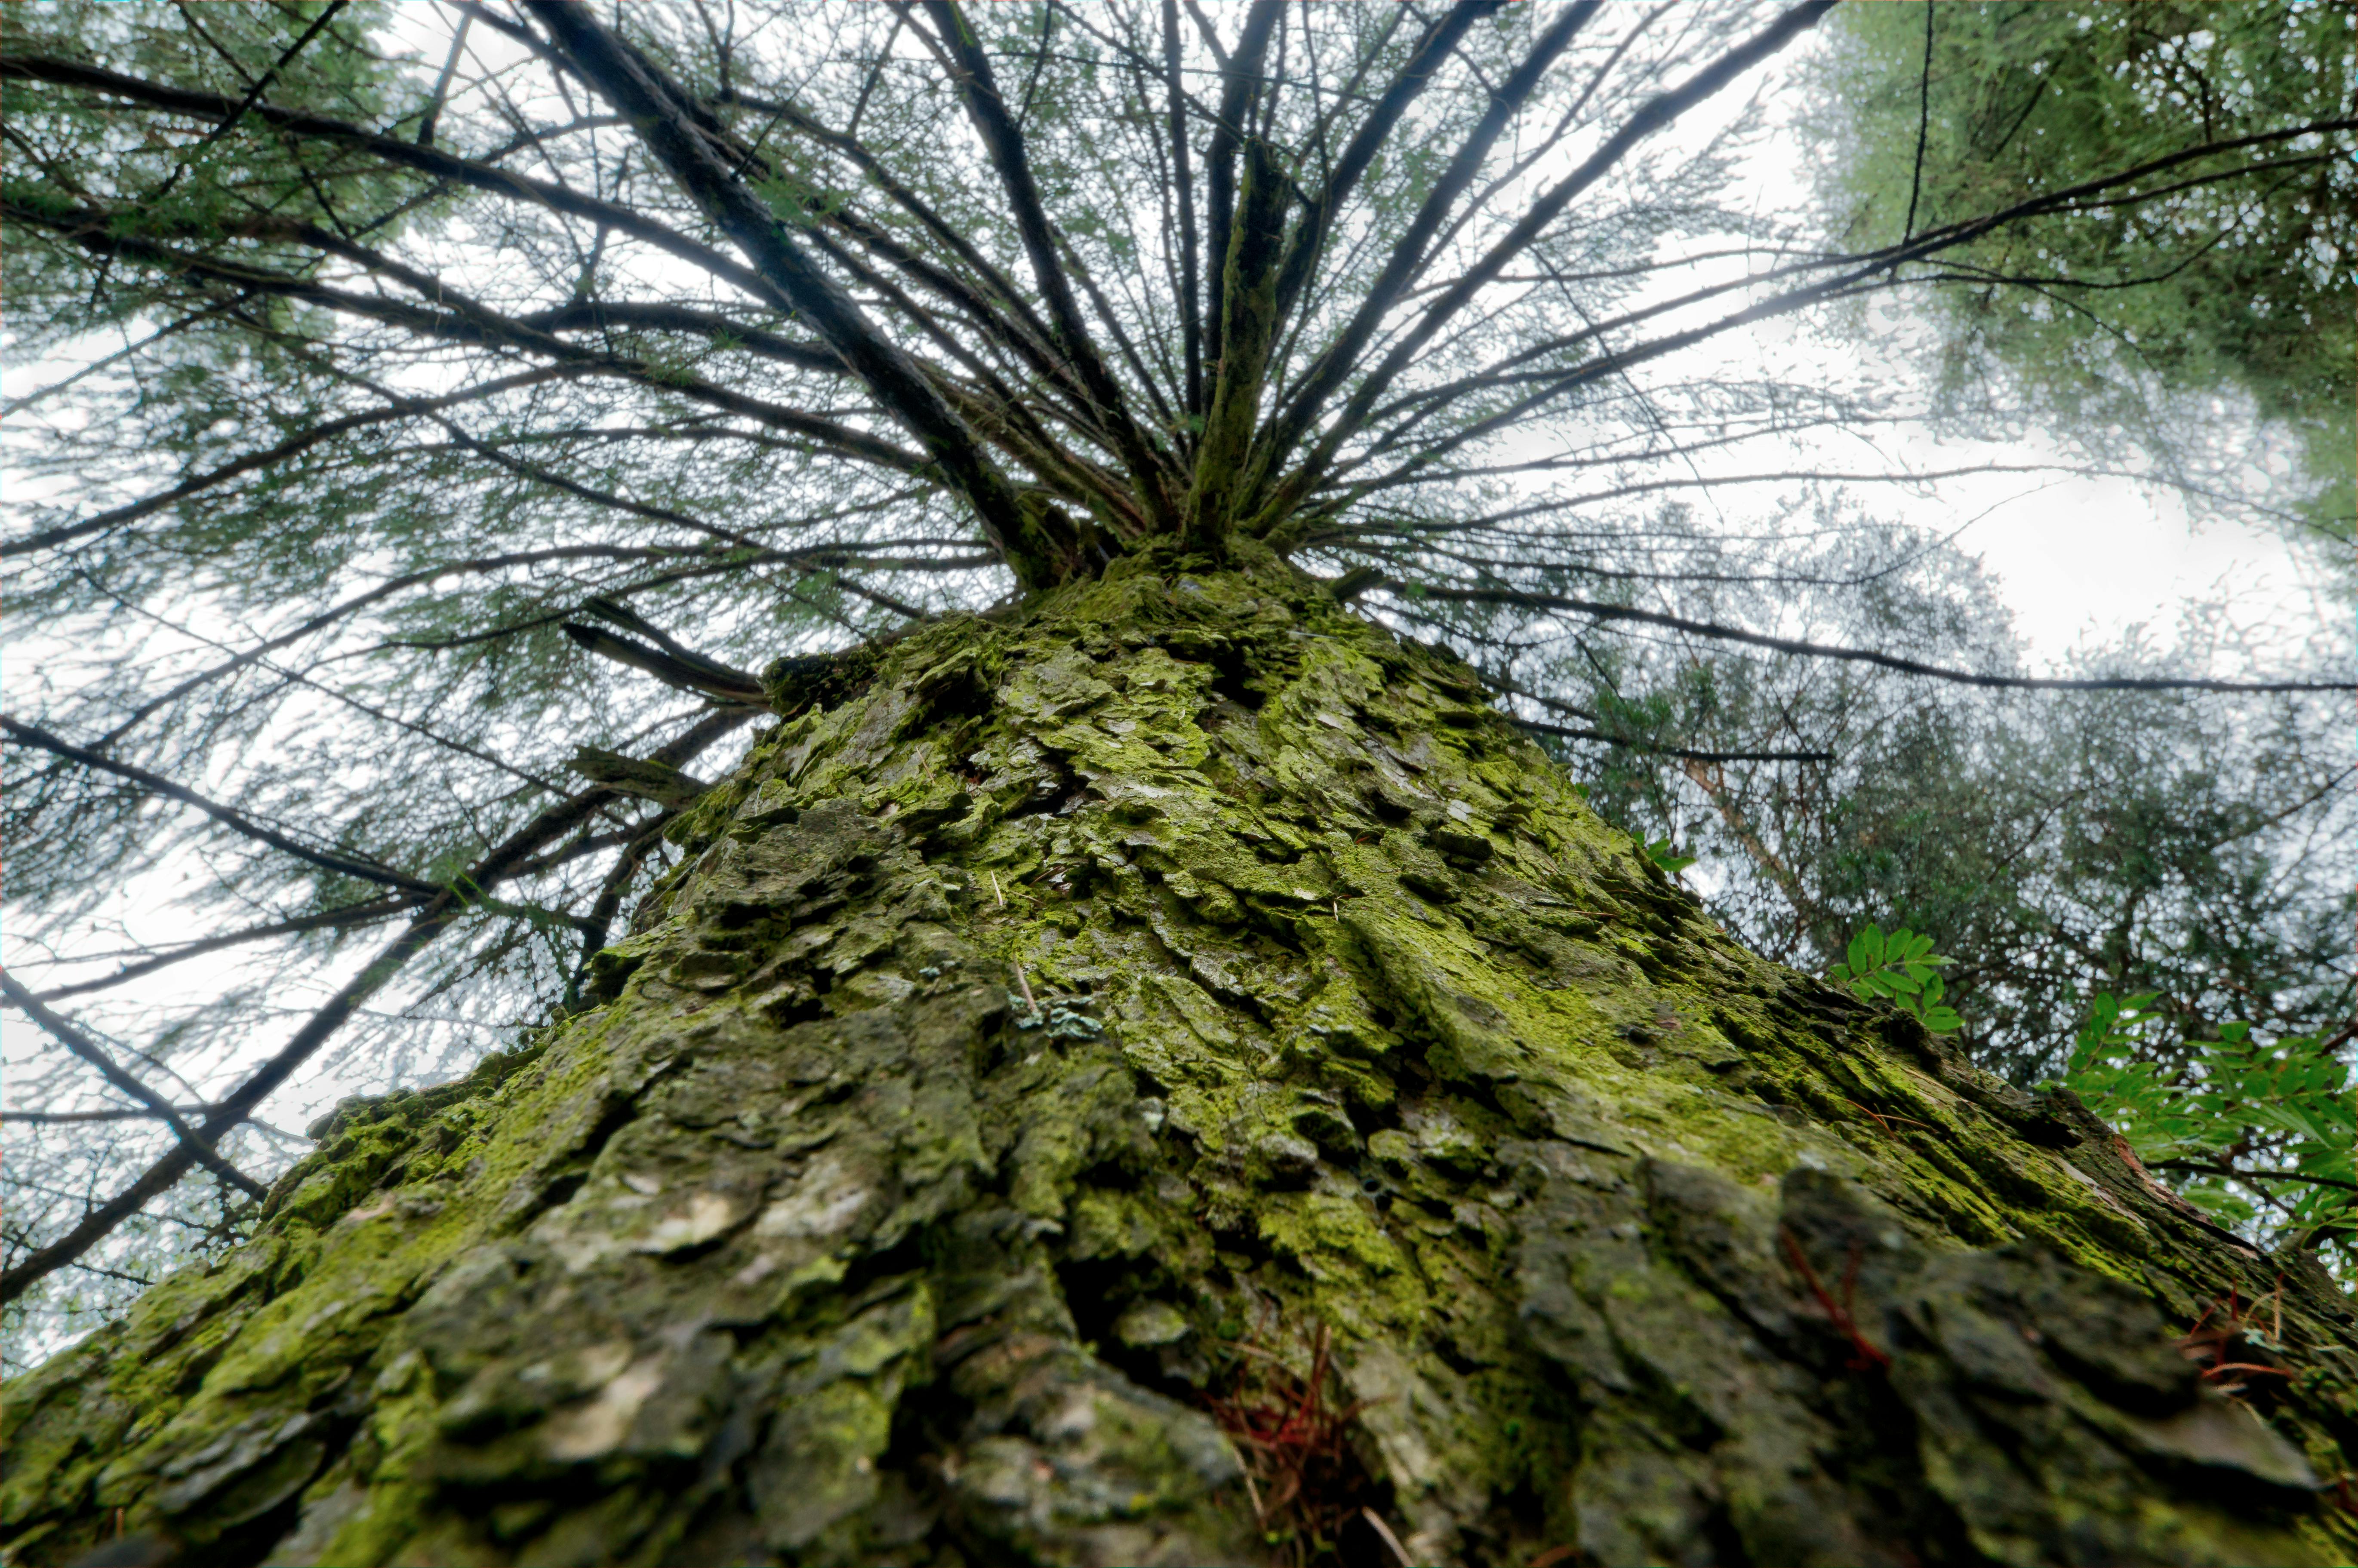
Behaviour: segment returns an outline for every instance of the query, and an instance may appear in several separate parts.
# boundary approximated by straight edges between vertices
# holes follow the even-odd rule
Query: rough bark
[[[1218,574],[1150,554],[998,619],[931,625],[860,664],[773,674],[784,721],[674,829],[697,852],[598,965],[595,1003],[460,1083],[341,1108],[246,1247],[154,1289],[135,1312],[10,1390],[0,1526],[12,1563],[64,1563],[121,1529],[208,1563],[1251,1563],[1304,1555],[1288,1523],[1373,1508],[1419,1563],[2323,1564],[2358,1545],[2339,1480],[2358,1444],[2351,1312],[2312,1261],[2255,1255],[2157,1190],[2070,1099],[2037,1100],[1975,1071],[1911,1025],[1746,953],[1492,711],[1460,665],[1355,618],[1272,560]],[[1276,1359],[1303,1379],[1325,1343],[1348,1447],[1281,1509],[1227,1434]],[[1372,1527],[1352,1526],[1344,1560],[1383,1561]],[[2247,1332],[2179,1345],[2204,1317]]]

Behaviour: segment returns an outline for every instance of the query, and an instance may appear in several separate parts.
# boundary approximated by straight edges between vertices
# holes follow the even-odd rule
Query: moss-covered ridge
[[[1420,1561],[1516,1562],[1569,1544],[1598,1563],[2332,1562],[2347,1519],[2317,1497],[2356,1441],[2347,1308],[2291,1263],[2267,1422],[2202,1390],[2165,1325],[2276,1289],[2280,1263],[2234,1248],[2144,1182],[2069,1101],[2043,1105],[1970,1069],[1915,1029],[1739,949],[1491,710],[1462,665],[1358,620],[1272,560],[1228,573],[1153,554],[994,618],[936,623],[856,662],[774,671],[782,723],[676,829],[691,856],[598,968],[596,1004],[461,1084],[341,1111],[246,1248],[153,1291],[132,1315],[11,1390],[0,1519],[14,1562],[61,1562],[124,1518],[219,1563],[1252,1562],[1265,1552],[1229,1445],[1205,1413],[1243,1338],[1287,1347],[1328,1325],[1385,1509]]]

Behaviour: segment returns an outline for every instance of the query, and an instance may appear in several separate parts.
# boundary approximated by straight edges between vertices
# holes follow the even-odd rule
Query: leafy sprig
[[[1696,857],[1677,853],[1669,837],[1650,840],[1639,839],[1646,856],[1667,875],[1676,877],[1688,867],[1696,863]]]
[[[2260,1194],[2273,1209],[2268,1224],[2313,1236],[2321,1230],[2346,1248],[2358,1238],[2358,1108],[2351,1066],[2323,1036],[2297,1034],[2263,1044],[2244,1022],[2223,1023],[2216,1041],[2192,1043],[2181,1062],[2163,1060],[2154,1033],[2153,992],[2119,999],[2100,991],[2080,1033],[2062,1083],[2118,1132],[2142,1163],[2178,1177],[2183,1195],[2226,1225],[2249,1226],[2261,1217],[2248,1194]]]
[[[1844,959],[1833,965],[1826,977],[1865,1000],[1888,1000],[1936,1034],[1953,1033],[1963,1027],[1963,1017],[1942,1002],[1945,985],[1937,971],[1953,960],[1933,953],[1931,937],[1901,928],[1887,935],[1871,923],[1851,939]]]

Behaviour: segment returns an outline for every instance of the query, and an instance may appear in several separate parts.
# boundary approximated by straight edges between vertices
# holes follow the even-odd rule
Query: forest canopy
[[[1926,295],[1942,338],[1942,393],[1958,411],[2000,406],[2060,421],[2099,449],[2136,449],[2183,471],[2246,460],[2253,435],[2242,419],[2221,419],[2223,399],[2277,431],[2291,450],[2281,503],[2299,526],[2346,546],[2353,537],[2349,420],[2358,402],[2358,265],[2345,218],[2358,194],[2350,159],[2320,146],[2275,150],[2227,181],[2189,170],[2156,199],[2009,227],[1942,258],[1949,287]],[[2029,199],[2115,168],[2166,157],[2181,146],[2259,134],[2286,116],[2333,119],[2352,105],[2350,13],[2333,5],[2065,5],[1850,6],[1829,27],[1815,125],[1840,153],[1821,166],[1824,197],[1853,241]]]
[[[2120,474],[2207,507],[2349,536],[2351,35],[2346,7],[2104,7],[1735,5],[835,5],[291,4],[126,6],[65,2],[17,8],[1,49],[13,611],[8,736],[11,1310],[80,1325],[187,1252],[236,1238],[254,1195],[307,1145],[281,1106],[446,1078],[582,1002],[593,961],[682,853],[667,834],[783,700],[827,704],[835,654],[1166,550],[1209,564],[1282,557],[1401,633],[1446,643],[1663,860],[1700,849],[1716,917],[1773,957],[1822,972],[1871,921],[1933,934],[1971,1050],[2025,1082],[2065,1070],[2095,993],[2148,999],[2153,1059],[2175,1070],[2232,1024],[2347,1057],[2350,771],[2330,733],[2349,687],[2346,643],[2294,630],[2250,646],[2223,614],[2038,676],[1964,551],[1898,519],[1897,503],[1953,476],[1909,438],[2068,422],[2080,449],[1976,448],[1952,471]],[[1825,155],[1814,205],[1757,200],[1760,150],[1811,135]],[[1939,334],[1939,375],[1901,376],[1872,351],[1895,312]],[[1786,322],[1821,351],[1796,356],[1754,329]]]

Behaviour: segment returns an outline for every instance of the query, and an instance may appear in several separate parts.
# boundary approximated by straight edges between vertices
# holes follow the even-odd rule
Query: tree
[[[1971,998],[1964,1044],[1974,1060],[2028,1087],[2058,1071],[2093,990],[2161,992],[2173,1027],[2194,1040],[2238,1019],[2274,1033],[2328,1033],[2349,1016],[2347,848],[2352,771],[2330,707],[2161,691],[2104,693],[2062,706],[2031,693],[1931,694],[1817,661],[1758,664],[1680,646],[1623,645],[1570,652],[1533,683],[1556,703],[1656,750],[1580,742],[1589,800],[1610,820],[1703,859],[1713,912],[1764,955],[1822,973],[1869,921],[1930,933],[1957,962],[1945,978],[1952,996]],[[1754,622],[1797,598],[1855,642],[1958,664],[2002,660],[2010,643],[1996,583],[1952,546],[1898,530],[1833,530],[1838,513],[1820,510],[1775,574],[1748,582],[1732,559],[1724,582],[1682,585],[1678,608],[1694,620]],[[2224,604],[2190,606],[2168,658],[2230,664],[2251,656]],[[1767,741],[1826,750],[1815,764],[1682,759],[1679,742],[1725,754]],[[2162,673],[2148,629],[2082,662]],[[1911,553],[1925,569],[1855,586]],[[2309,657],[2327,667],[2336,633],[2319,627]]]
[[[60,487],[22,539],[20,603],[92,635],[92,673],[12,719],[19,884],[68,907],[184,842],[256,918],[99,978],[135,984],[200,946],[398,929],[288,1033],[185,1104],[17,979],[9,996],[160,1132],[131,1180],[81,1146],[105,1193],[18,1226],[3,1292],[20,1302],[201,1166],[230,1194],[249,1116],[382,996],[552,976],[547,1022],[453,1082],[342,1107],[218,1249],[12,1390],[0,1523],[17,1559],[61,1562],[117,1528],[204,1561],[1244,1561],[1269,1552],[1492,1561],[2334,1561],[2353,1403],[2342,1297],[2307,1251],[2262,1256],[2174,1198],[2071,1097],[2016,1091],[1912,1024],[1754,957],[1719,930],[1492,705],[1530,629],[1623,626],[1996,687],[2235,687],[2138,675],[2050,681],[1688,616],[1637,600],[1615,554],[1679,537],[1581,540],[1562,523],[1667,486],[1733,484],[1748,446],[1896,416],[1866,388],[1798,388],[1695,357],[1754,322],[1888,287],[2003,224],[2167,191],[2167,159],[1856,253],[1741,269],[1749,220],[1714,202],[1727,146],[1677,145],[1822,13],[1303,9],[633,11],[619,33],[583,6],[474,6],[418,65],[365,7],[44,10],[8,39],[12,296],[41,341],[130,332],[20,462]],[[1396,635],[1351,603],[1451,627],[1489,668]],[[268,1015],[268,997],[191,1024],[222,1033]]]
[[[2247,435],[2219,440],[2221,398],[2244,402],[2289,436],[2297,465],[2285,509],[2314,535],[2349,546],[2358,501],[2348,414],[2358,396],[2358,236],[2353,169],[2329,138],[2226,151],[2226,146],[2296,114],[2325,121],[2353,113],[2353,15],[2349,6],[2277,3],[2246,5],[2014,4],[1854,7],[1842,13],[1820,58],[1818,126],[1830,154],[1821,174],[1851,246],[2030,199],[2104,172],[2212,145],[2217,155],[2181,161],[2166,195],[1994,232],[1943,256],[1935,315],[1952,411],[2017,418],[2033,408],[2099,449],[2132,450],[2184,471],[2250,462]]]

